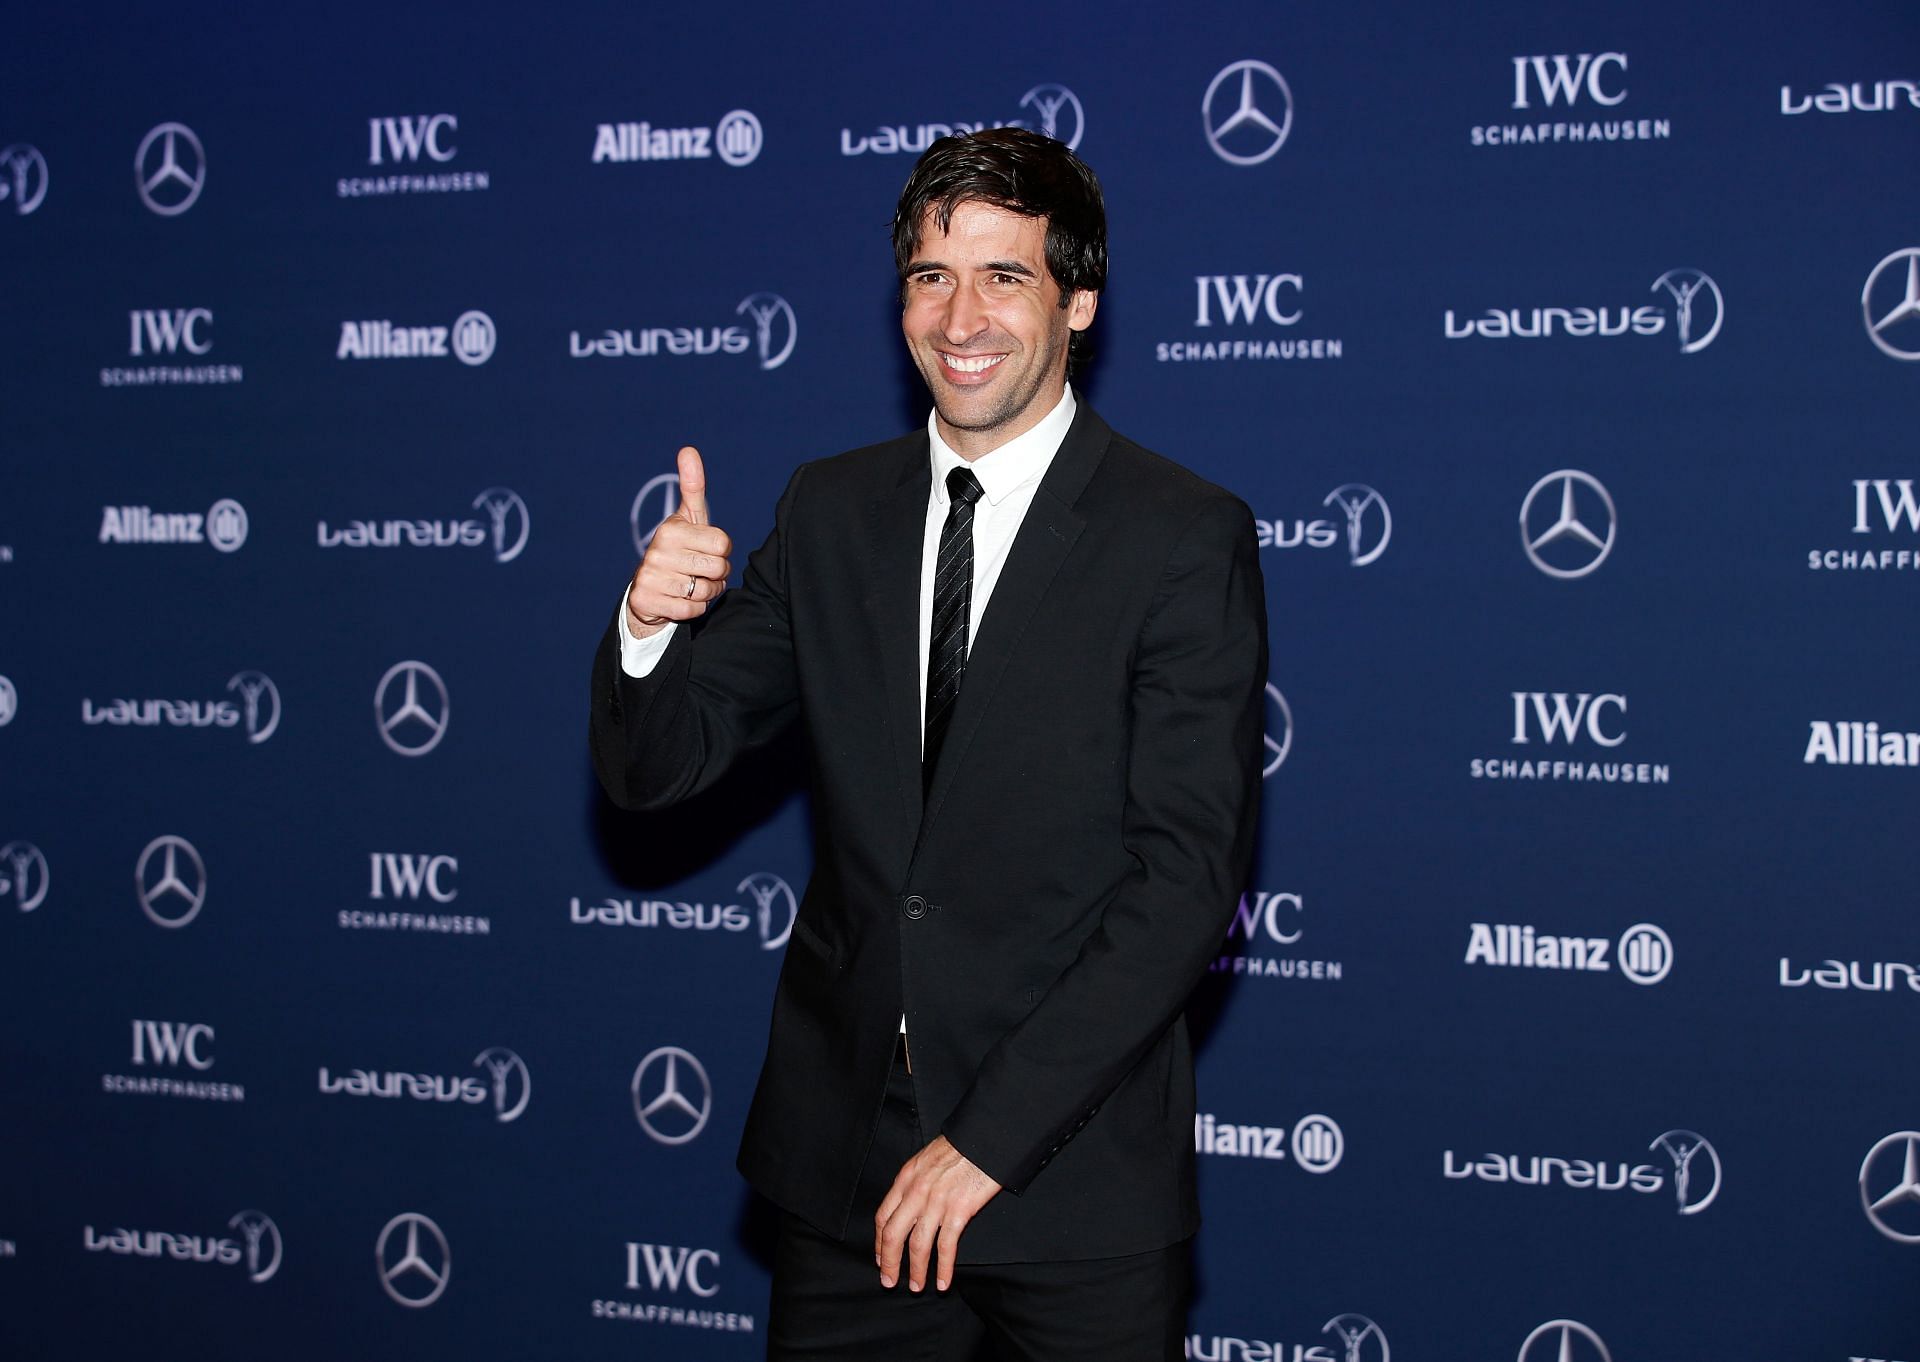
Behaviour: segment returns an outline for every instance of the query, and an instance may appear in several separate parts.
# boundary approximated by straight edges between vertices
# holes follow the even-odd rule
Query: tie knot
[[[950,501],[959,504],[971,505],[983,496],[983,489],[975,474],[967,467],[957,467],[948,474],[946,481],[946,487]]]

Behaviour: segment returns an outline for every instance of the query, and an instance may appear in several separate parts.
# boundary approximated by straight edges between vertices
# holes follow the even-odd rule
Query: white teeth
[[[963,373],[982,373],[1005,359],[1004,355],[981,356],[977,358],[965,359],[943,353],[941,357],[948,368]]]

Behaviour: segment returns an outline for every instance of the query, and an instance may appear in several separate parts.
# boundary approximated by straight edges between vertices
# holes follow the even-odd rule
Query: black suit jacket
[[[1192,1062],[1181,1008],[1221,941],[1247,872],[1255,830],[1266,657],[1264,604],[1251,515],[1242,501],[1117,435],[1083,403],[1026,516],[982,618],[930,793],[922,800],[918,659],[919,578],[930,474],[926,432],[801,466],[779,502],[772,534],[702,624],[679,630],[649,678],[623,674],[616,626],[603,638],[593,672],[591,746],[608,795],[624,808],[660,808],[710,785],[739,754],[803,720],[811,758],[816,863],[789,940],[775,998],[769,1047],[739,1153],[741,1171],[771,1200],[833,1236],[844,1234],[905,1012],[919,1119],[1005,1186],[962,1236],[961,1262],[1111,1257],[1162,1247],[1195,1231]]]

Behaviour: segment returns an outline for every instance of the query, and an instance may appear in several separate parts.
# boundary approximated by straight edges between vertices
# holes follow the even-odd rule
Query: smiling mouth
[[[952,372],[971,375],[984,373],[996,366],[1006,358],[1005,354],[987,355],[972,357],[961,357],[941,352],[940,357],[945,367]]]

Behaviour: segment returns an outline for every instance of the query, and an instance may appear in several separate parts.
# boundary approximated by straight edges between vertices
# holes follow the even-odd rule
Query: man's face
[[[1066,308],[1060,307],[1061,291],[1045,267],[1045,219],[1023,216],[983,203],[966,201],[957,207],[944,234],[931,210],[922,220],[918,245],[906,275],[902,327],[911,354],[930,389],[943,438],[966,459],[978,458],[1032,428],[1054,407],[1065,381],[1070,332],[1084,329],[1092,322],[1098,295],[1076,290]]]

